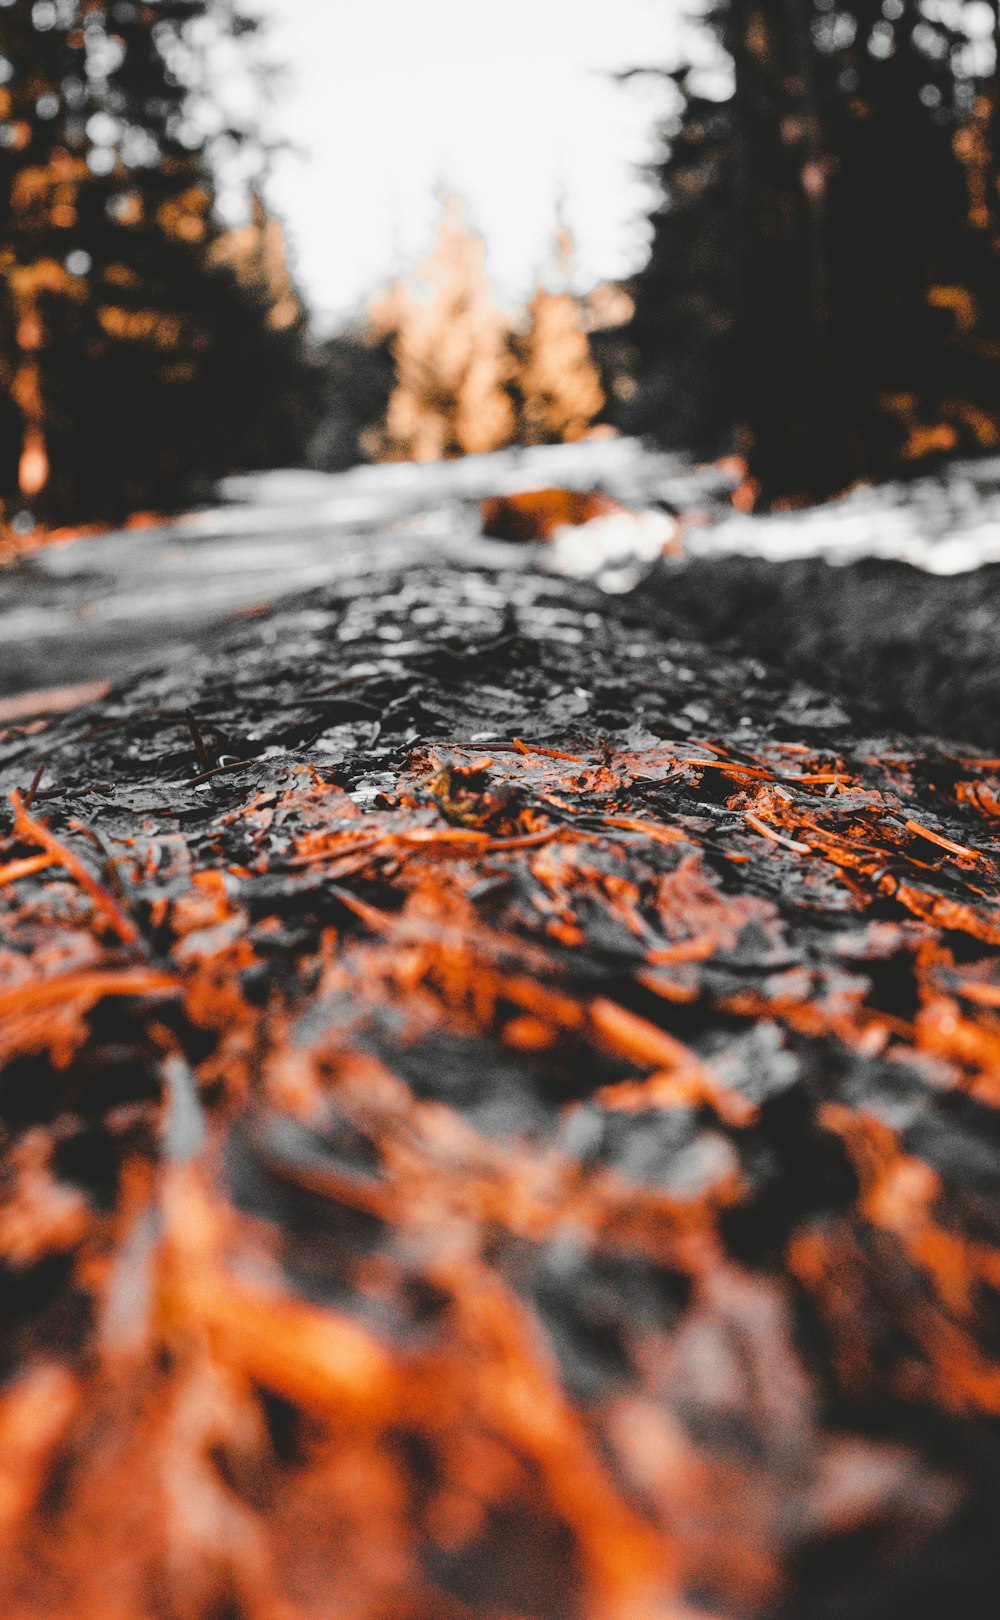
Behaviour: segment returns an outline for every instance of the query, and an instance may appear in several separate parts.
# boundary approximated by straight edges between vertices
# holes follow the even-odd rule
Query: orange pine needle
[[[109,969],[70,972],[15,985],[0,993],[0,1022],[12,1015],[38,1010],[51,1005],[62,1005],[75,998],[90,1006],[107,997],[137,997],[171,995],[179,992],[180,982],[170,974],[152,969],[140,968],[125,971]]]
[[[538,745],[529,744],[517,737],[512,738],[514,748],[521,754],[535,754],[550,758],[568,761],[573,763],[584,764],[584,759],[580,756]]]
[[[27,842],[39,845],[52,857],[52,864],[60,864],[88,895],[95,907],[105,918],[108,925],[125,945],[140,944],[141,936],[137,927],[106,888],[96,880],[73,852],[65,847],[43,823],[30,816],[25,807],[19,790],[14,789],[10,795],[10,802],[14,808],[16,833]]]
[[[57,863],[56,857],[50,853],[38,856],[26,858],[12,862],[0,869],[0,886],[5,886],[37,873]]]
[[[812,853],[811,845],[792,839],[776,831],[750,812],[744,812],[744,818],[760,835],[797,853]]]
[[[935,832],[912,819],[908,819],[905,823],[906,829],[915,835],[920,836],[944,849],[957,857],[965,857],[975,860],[980,860],[980,852],[957,843]]]
[[[636,818],[618,817],[604,817],[601,822],[608,827],[639,833],[656,842],[667,844],[688,841],[687,835],[679,831]]]
[[[615,1055],[655,1071],[648,1081],[608,1086],[598,1093],[598,1099],[608,1106],[640,1109],[667,1105],[663,1081],[674,1105],[708,1103],[728,1124],[747,1125],[757,1112],[752,1103],[722,1084],[694,1052],[659,1027],[605,998],[597,998],[589,1006],[589,1023],[600,1044]]]
[[[704,769],[712,769],[753,779],[768,779],[772,774],[763,768],[745,766],[722,759],[706,760],[691,756],[680,758],[678,763],[684,766],[698,767]]]

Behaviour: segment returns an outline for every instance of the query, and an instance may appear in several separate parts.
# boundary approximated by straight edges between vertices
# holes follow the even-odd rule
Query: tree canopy
[[[746,450],[755,490],[763,500],[829,493],[860,476],[881,475],[936,450],[988,448],[1000,442],[996,387],[998,300],[995,51],[990,37],[996,15],[982,0],[952,9],[922,0],[723,0],[708,19],[732,69],[728,91],[707,93],[690,67],[673,74],[680,105],[665,130],[651,257],[637,280],[633,337],[642,377],[632,423],[669,442],[711,447],[737,442]]]
[[[138,507],[175,505],[203,480],[231,468],[294,456],[301,410],[287,409],[305,388],[304,316],[260,202],[241,235],[228,230],[218,211],[218,161],[249,146],[252,132],[207,118],[204,92],[210,54],[221,39],[240,39],[253,25],[227,0],[38,0],[0,8],[0,494],[7,516],[24,509],[45,523],[120,516]],[[262,168],[259,152],[246,172]]]

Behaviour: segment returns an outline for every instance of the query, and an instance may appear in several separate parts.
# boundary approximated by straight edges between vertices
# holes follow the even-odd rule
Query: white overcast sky
[[[257,0],[256,8],[268,21],[267,54],[289,69],[271,118],[274,131],[302,149],[279,160],[271,190],[271,202],[286,224],[301,284],[320,321],[355,309],[395,272],[412,267],[430,241],[436,187],[461,196],[487,241],[490,274],[506,302],[522,299],[551,249],[558,201],[577,242],[578,285],[629,273],[643,258],[642,218],[651,194],[635,168],[652,150],[652,127],[666,103],[664,86],[647,78],[616,86],[607,76],[617,69],[674,62],[680,30],[680,0]]]

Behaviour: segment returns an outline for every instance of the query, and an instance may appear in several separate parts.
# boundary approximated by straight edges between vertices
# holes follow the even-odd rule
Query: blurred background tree
[[[572,236],[563,228],[558,233],[554,271],[556,290],[541,282],[528,304],[522,328],[512,333],[510,342],[515,364],[513,383],[516,406],[516,438],[520,444],[571,442],[582,438],[604,407],[605,397],[585,326],[587,312],[570,291],[573,250]]]
[[[229,0],[19,0],[0,9],[0,482],[0,502],[7,517],[22,511],[47,524],[118,518],[141,507],[176,508],[225,472],[302,458],[315,380],[305,348],[305,316],[288,275],[278,226],[268,219],[251,180],[266,161],[250,130],[202,121],[211,52],[221,39],[240,40],[254,27]],[[247,226],[232,232],[219,217],[217,156],[222,148],[247,154],[251,211]]]
[[[397,282],[369,311],[374,333],[389,342],[397,379],[383,425],[371,431],[364,444],[374,459],[423,461],[492,450],[511,442],[515,419],[509,389],[513,369],[508,347],[509,322],[496,300],[486,274],[484,243],[464,220],[460,203],[445,198],[434,244],[412,282]]]
[[[314,441],[314,455],[321,466],[346,465],[357,423],[368,422],[355,437],[365,454],[376,460],[433,460],[517,445],[578,440],[589,431],[606,403],[600,368],[591,351],[590,330],[621,321],[620,305],[609,315],[569,292],[572,243],[566,231],[558,234],[552,289],[543,278],[519,318],[508,315],[499,305],[486,273],[484,242],[466,223],[460,202],[445,198],[433,248],[410,281],[398,281],[371,306],[366,329],[345,329],[322,348],[329,393],[327,416]],[[387,366],[392,380],[385,396]]]
[[[364,316],[359,316],[347,322],[317,345],[321,398],[318,421],[310,437],[307,453],[309,464],[318,470],[343,471],[372,455],[377,458],[384,444],[386,415],[398,379],[393,354],[395,333],[378,329]]]
[[[997,443],[998,277],[996,213],[994,9],[982,0],[952,7],[916,0],[722,0],[707,17],[731,66],[730,84],[707,95],[690,68],[672,75],[679,105],[666,128],[659,172],[663,201],[654,218],[651,258],[633,284],[636,312],[631,332],[639,388],[622,424],[651,432],[662,442],[713,451],[741,446],[749,461],[751,495],[764,502],[826,495],[860,477],[885,475],[939,450],[989,448]]]
[[[737,229],[732,98],[718,101],[698,93],[688,67],[668,76],[677,91],[680,108],[664,128],[665,151],[657,172],[662,199],[652,215],[650,254],[644,270],[629,284],[634,310],[624,329],[627,368],[635,386],[625,391],[615,417],[627,431],[649,435],[663,444],[711,456],[729,448],[737,413],[735,367],[739,275],[736,256]]]

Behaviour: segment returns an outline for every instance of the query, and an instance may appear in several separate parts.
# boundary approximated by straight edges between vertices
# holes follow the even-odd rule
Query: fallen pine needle
[[[159,1310],[166,1326],[183,1338],[195,1323],[220,1361],[309,1411],[344,1412],[355,1423],[387,1423],[399,1402],[399,1381],[391,1356],[374,1335],[344,1316],[280,1296],[268,1298],[198,1268],[188,1268],[181,1262],[168,1266],[160,1288]]]
[[[643,834],[655,842],[670,844],[678,842],[689,841],[688,835],[676,830],[638,819],[622,817],[603,817],[602,824],[609,827]]]
[[[487,853],[493,853],[523,849],[540,846],[558,837],[562,829],[553,827],[528,834],[512,836],[506,838],[491,840],[487,848]]]
[[[602,1088],[597,1097],[605,1106],[620,1107],[630,1111],[669,1105],[710,1105],[724,1122],[744,1126],[754,1118],[757,1110],[745,1097],[725,1086],[691,1049],[654,1024],[601,996],[589,1005],[589,1026],[601,1045],[614,1054],[655,1071],[646,1081],[623,1083]]]
[[[512,740],[515,749],[522,754],[536,754],[555,759],[581,764],[585,763],[583,757],[538,745],[529,744],[515,736]]]
[[[145,968],[121,971],[111,970],[75,971],[16,985],[0,993],[0,1021],[9,1016],[76,999],[90,1006],[107,997],[136,997],[172,995],[180,991],[179,981],[170,974]]]
[[[973,860],[979,860],[980,852],[959,844],[935,832],[912,819],[908,819],[905,823],[906,830],[916,835],[920,836],[959,857],[967,857]]]
[[[812,849],[811,845],[794,840],[776,831],[750,812],[744,812],[744,818],[760,835],[797,853],[811,853]]]
[[[390,913],[381,910],[361,900],[348,891],[337,885],[331,885],[329,892],[333,894],[345,908],[349,910],[375,932],[384,934],[391,933],[398,927],[398,919]]]
[[[818,785],[847,783],[853,780],[849,774],[834,772],[819,772],[796,775],[785,775],[780,779],[786,783]]]
[[[691,766],[706,769],[713,769],[754,779],[766,779],[771,777],[772,773],[762,768],[745,766],[732,762],[720,759],[705,760],[691,756],[680,758],[678,763],[683,766]]]
[[[718,949],[718,940],[712,935],[702,935],[669,946],[651,949],[647,952],[645,960],[650,965],[667,965],[708,960],[714,956]]]
[[[35,874],[58,863],[54,854],[47,853],[39,856],[26,858],[12,862],[0,869],[0,886],[6,885]]]
[[[34,800],[42,779],[44,775],[47,763],[43,760],[38,764],[30,785],[25,796],[24,803],[26,809],[30,808]]]
[[[19,791],[15,788],[9,797],[15,816],[15,832],[26,841],[38,845],[52,857],[52,864],[58,864],[73,878],[88,895],[97,910],[101,912],[111,928],[125,944],[134,945],[140,942],[141,937],[138,929],[108,890],[94,878],[74,853],[65,847],[45,825],[28,814]]]
[[[426,846],[435,845],[453,845],[469,849],[492,853],[535,847],[551,841],[558,835],[560,828],[546,828],[534,833],[495,839],[485,832],[461,828],[431,828],[412,828],[393,834],[386,841],[406,845]]]
[[[959,984],[959,993],[965,998],[981,1006],[989,1008],[1000,1008],[1000,986],[989,984],[979,984],[967,981]]]
[[[396,842],[409,845],[460,844],[467,847],[483,848],[489,841],[489,835],[480,830],[450,826],[446,827],[416,827],[405,829],[392,835]]]
[[[256,759],[250,758],[230,761],[207,770],[196,776],[185,780],[176,785],[182,788],[192,788],[201,785],[218,776],[231,773],[260,762]]]

